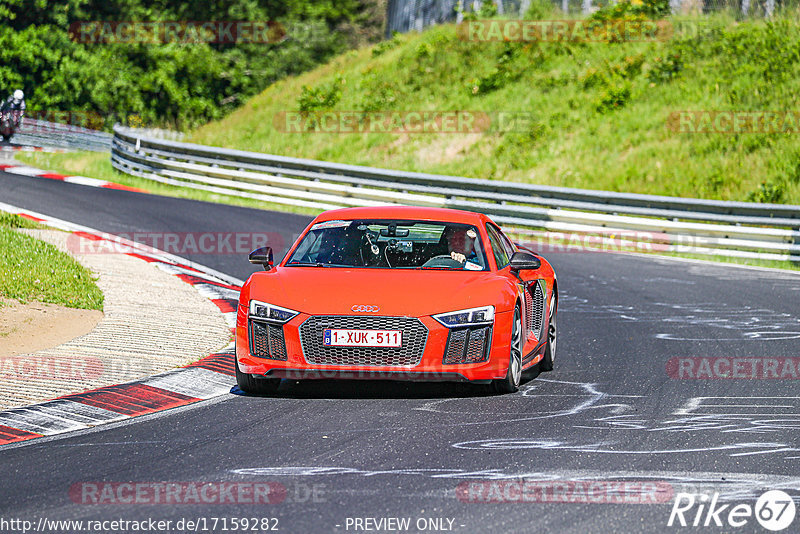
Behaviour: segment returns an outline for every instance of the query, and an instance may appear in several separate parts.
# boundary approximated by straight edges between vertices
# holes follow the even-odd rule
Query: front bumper
[[[450,330],[429,316],[397,319],[419,321],[427,332],[421,357],[411,365],[338,365],[311,363],[304,353],[301,338],[301,327],[311,316],[302,313],[281,327],[285,346],[285,353],[280,353],[281,359],[272,359],[255,356],[252,352],[247,309],[239,306],[237,316],[236,341],[236,359],[240,370],[245,373],[267,377],[276,377],[294,379],[349,379],[417,381],[484,381],[501,378],[506,375],[510,350],[510,336],[513,314],[509,312],[496,314],[491,336],[487,339],[488,347],[488,360],[479,363],[459,364],[443,364]],[[369,320],[379,318],[365,314],[357,316]],[[306,350],[311,350],[306,328]],[[374,348],[376,356],[380,360],[380,348]],[[324,350],[317,345],[312,349],[317,351]],[[311,361],[320,361],[311,355]]]

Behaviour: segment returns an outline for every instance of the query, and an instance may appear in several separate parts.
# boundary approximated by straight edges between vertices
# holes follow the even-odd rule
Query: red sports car
[[[378,379],[491,383],[497,392],[516,392],[524,370],[552,371],[556,348],[557,279],[549,262],[528,250],[515,246],[487,215],[445,209],[409,207],[376,207],[333,210],[319,215],[297,239],[278,266],[273,266],[272,251],[267,247],[251,252],[250,263],[264,265],[265,271],[252,274],[241,291],[237,317],[236,340],[236,378],[241,391],[266,394],[276,391],[282,379]]]

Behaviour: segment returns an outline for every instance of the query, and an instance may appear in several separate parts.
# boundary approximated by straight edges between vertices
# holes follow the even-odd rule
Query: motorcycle
[[[19,125],[19,120],[14,116],[15,112],[11,109],[6,111],[0,112],[0,141],[10,141],[11,138],[15,133]]]

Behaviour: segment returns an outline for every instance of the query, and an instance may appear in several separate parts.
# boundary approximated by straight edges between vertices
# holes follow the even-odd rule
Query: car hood
[[[515,295],[513,283],[503,276],[491,272],[327,268],[301,267],[280,267],[271,271],[253,274],[249,282],[249,298],[263,301],[313,315],[336,315],[353,314],[351,307],[359,305],[378,306],[378,310],[366,315],[420,316],[493,304],[499,313],[513,308]]]

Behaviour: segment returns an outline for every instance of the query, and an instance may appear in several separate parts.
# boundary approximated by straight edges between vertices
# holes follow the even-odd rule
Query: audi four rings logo
[[[350,309],[354,312],[365,312],[363,313],[372,312],[378,312],[380,308],[375,305],[355,305]]]

